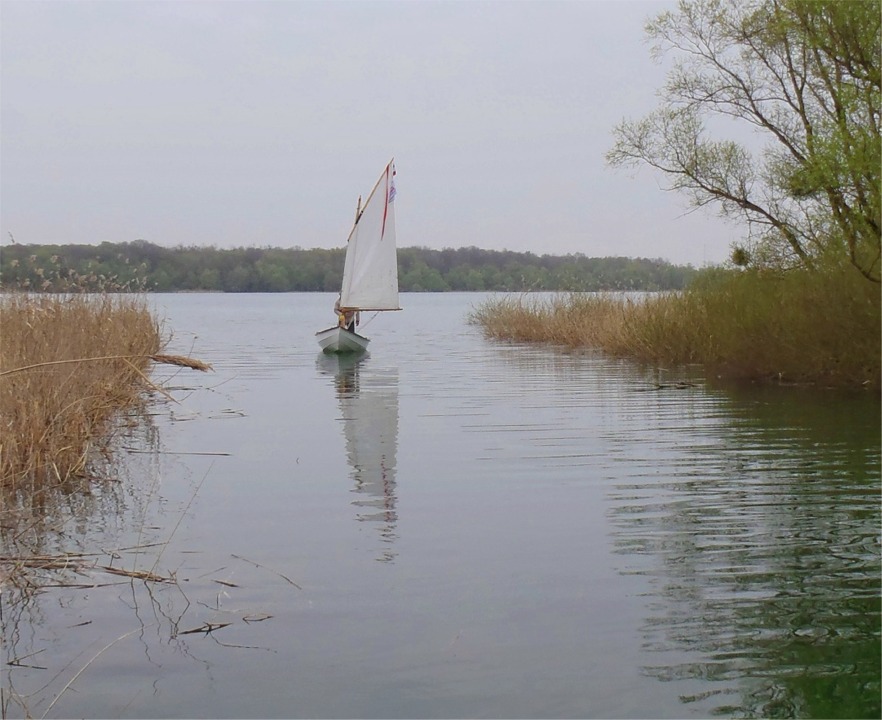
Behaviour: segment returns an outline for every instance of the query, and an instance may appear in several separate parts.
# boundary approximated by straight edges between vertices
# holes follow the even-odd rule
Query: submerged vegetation
[[[574,294],[551,297],[511,296],[490,299],[473,311],[471,318],[490,338],[542,342],[572,347],[592,347],[610,354],[659,365],[702,364],[711,375],[729,378],[822,384],[826,386],[862,386],[879,390],[881,331],[879,287],[851,269],[834,272],[795,271],[776,275],[751,271],[710,270],[702,272],[686,291],[639,296]]]

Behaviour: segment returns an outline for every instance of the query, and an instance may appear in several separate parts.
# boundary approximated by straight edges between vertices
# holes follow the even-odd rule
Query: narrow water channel
[[[385,313],[363,326],[372,348],[358,363],[320,356],[312,333],[333,321],[331,294],[244,295],[180,294],[151,297],[172,338],[169,352],[192,355],[215,366],[208,376],[166,367],[156,369],[173,399],[160,397],[120,441],[121,466],[88,493],[61,488],[37,501],[7,500],[0,529],[3,556],[47,558],[2,585],[3,707],[5,717],[577,717],[582,718],[791,717],[878,717],[880,713],[880,406],[877,398],[814,389],[727,387],[687,371],[656,370],[594,355],[487,342],[465,318],[481,294],[405,294],[401,313]]]

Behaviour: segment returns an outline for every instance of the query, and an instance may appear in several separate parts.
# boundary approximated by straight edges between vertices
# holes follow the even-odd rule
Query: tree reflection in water
[[[830,402],[816,389],[781,398],[785,390],[727,390],[716,405],[679,406],[669,428],[672,433],[709,424],[689,422],[689,414],[717,415],[719,422],[702,436],[688,435],[681,441],[693,447],[674,474],[659,477],[649,464],[641,481],[617,489],[611,514],[617,552],[627,557],[622,571],[644,577],[652,587],[647,602],[652,612],[642,629],[645,648],[658,656],[658,663],[645,667],[645,673],[664,681],[695,681],[695,693],[681,695],[681,701],[711,708],[714,714],[743,717],[878,717],[880,712],[879,416],[876,398],[856,399],[854,403]]]

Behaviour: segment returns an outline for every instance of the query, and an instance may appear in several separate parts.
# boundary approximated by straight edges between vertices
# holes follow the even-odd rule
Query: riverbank
[[[109,457],[111,443],[116,432],[124,427],[126,414],[140,410],[150,391],[158,390],[148,378],[150,363],[177,360],[160,354],[164,344],[159,325],[141,295],[80,294],[42,295],[14,292],[0,295],[0,324],[3,340],[0,350],[0,419],[3,428],[0,443],[0,489],[29,495],[49,487],[58,487],[99,474],[99,465]]]
[[[809,384],[827,387],[858,387],[880,390],[880,288],[849,270],[823,273],[790,272],[777,275],[716,269],[703,271],[684,292],[643,295],[601,294],[575,294],[538,298],[527,295],[494,297],[475,309],[469,318],[488,338],[598,349],[611,355],[633,358],[641,362],[664,365],[703,364],[709,375],[729,379]]]

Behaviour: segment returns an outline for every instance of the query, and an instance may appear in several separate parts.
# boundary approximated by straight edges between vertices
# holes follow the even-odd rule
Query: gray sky
[[[604,160],[617,121],[643,116],[655,107],[666,69],[651,61],[643,27],[646,19],[676,5],[672,0],[585,0],[569,2],[361,1],[122,2],[1,0],[0,5],[0,122],[0,244],[19,243],[92,243],[143,239],[162,245],[342,247],[349,232],[358,195],[369,191],[386,163],[394,155],[398,172],[396,205],[399,245],[437,248],[471,246],[538,253],[662,258],[698,266],[723,260],[740,231],[705,211],[687,214],[686,198],[661,190],[664,180],[647,168],[635,173],[607,168]]]

